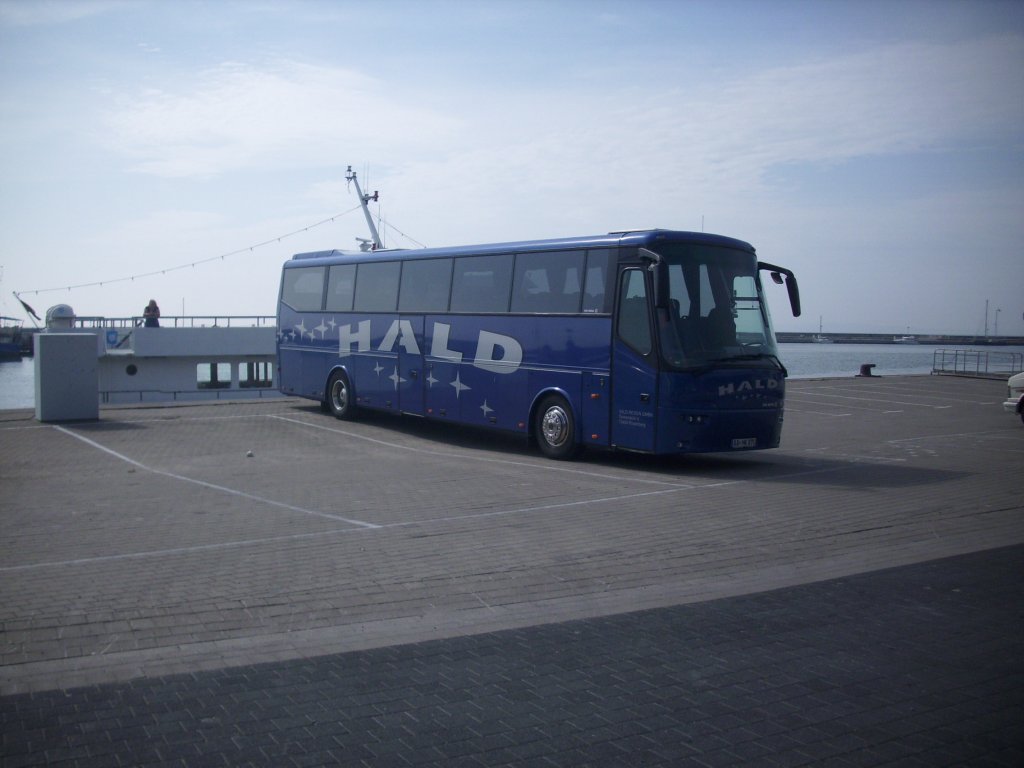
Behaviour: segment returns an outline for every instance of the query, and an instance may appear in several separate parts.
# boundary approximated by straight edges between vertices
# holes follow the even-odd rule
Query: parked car
[[[1024,422],[1024,372],[1011,376],[1008,380],[1008,395],[1007,399],[1003,404],[1004,410],[1010,413],[1015,413],[1021,417],[1022,422]]]

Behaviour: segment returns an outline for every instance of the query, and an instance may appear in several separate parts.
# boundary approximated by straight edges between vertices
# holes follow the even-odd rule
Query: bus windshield
[[[736,249],[695,244],[678,243],[664,245],[657,249],[662,259],[660,279],[667,282],[667,305],[657,308],[658,329],[663,360],[671,368],[690,369],[733,360],[750,361],[760,359],[777,364],[777,352],[769,314],[761,289],[756,258],[753,253]]]

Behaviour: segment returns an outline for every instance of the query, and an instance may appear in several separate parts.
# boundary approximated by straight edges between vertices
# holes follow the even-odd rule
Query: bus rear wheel
[[[327,410],[339,419],[348,420],[353,418],[355,407],[352,396],[352,391],[346,375],[343,371],[336,371],[329,377],[326,395],[326,402]]]
[[[549,395],[542,400],[535,414],[534,434],[539,448],[543,454],[553,459],[564,460],[572,458],[578,451],[579,447],[576,440],[574,417],[568,404],[561,396]]]

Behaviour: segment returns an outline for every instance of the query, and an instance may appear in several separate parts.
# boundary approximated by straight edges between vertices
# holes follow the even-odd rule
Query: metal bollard
[[[877,365],[873,363],[865,363],[860,366],[860,372],[856,375],[859,377],[875,377],[871,370]]]

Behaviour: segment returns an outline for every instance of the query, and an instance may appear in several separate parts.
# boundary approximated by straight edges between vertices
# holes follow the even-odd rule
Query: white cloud
[[[1024,59],[1024,41],[1009,37],[948,44],[905,43],[767,70],[686,92],[661,86],[672,79],[669,72],[656,83],[621,93],[602,94],[540,90],[529,93],[506,93],[501,100],[479,101],[464,116],[473,129],[460,134],[460,145],[444,144],[429,158],[404,164],[387,191],[430,190],[422,220],[423,228],[440,228],[444,200],[477,211],[465,226],[483,236],[521,229],[525,219],[533,231],[570,233],[608,226],[679,225],[698,226],[700,212],[731,211],[773,194],[766,176],[774,168],[791,164],[830,165],[860,158],[985,146],[1020,132],[1024,113],[1015,61]]]
[[[14,1],[0,2],[0,24],[15,26],[37,26],[62,24],[124,8],[130,4],[117,0],[22,0]]]
[[[384,84],[352,70],[286,62],[264,71],[240,63],[227,63],[171,90],[157,89],[120,95],[107,122],[107,140],[111,148],[133,158],[136,171],[167,177],[214,176],[236,169],[299,168],[338,163],[357,146],[359,155],[380,154],[385,147],[406,151],[417,148],[424,152],[432,141],[457,129],[457,120],[427,108],[405,105],[398,96],[386,97]]]
[[[1022,91],[1019,62],[1024,59],[1024,42],[1019,36],[957,43],[905,43],[767,70],[685,91],[672,85],[676,73],[666,71],[621,92],[572,91],[541,85],[528,91],[448,92],[443,97],[417,93],[416,82],[386,83],[354,70],[285,62],[264,70],[243,64],[225,64],[169,89],[122,94],[108,122],[111,146],[131,157],[136,171],[170,177],[209,176],[249,168],[303,168],[370,159],[400,167],[432,158],[458,176],[457,165],[466,167],[465,183],[493,182],[504,191],[511,185],[559,193],[582,186],[611,195],[622,178],[644,180],[644,186],[686,189],[701,195],[761,190],[766,171],[781,164],[838,162],[858,157],[944,148],[963,143],[979,145],[1024,123],[1024,101],[1011,95]]]
[[[996,134],[1018,129],[1024,116],[1024,102],[1016,96],[1021,92],[1020,64],[1024,59],[1024,40],[1020,36],[943,44],[911,43],[882,47],[833,59],[770,70],[729,86],[711,106],[713,121],[721,129],[732,123],[736,129],[718,135],[722,153],[746,145],[758,147],[757,166],[780,162],[835,161],[860,156],[945,148],[955,143],[988,141]]]

